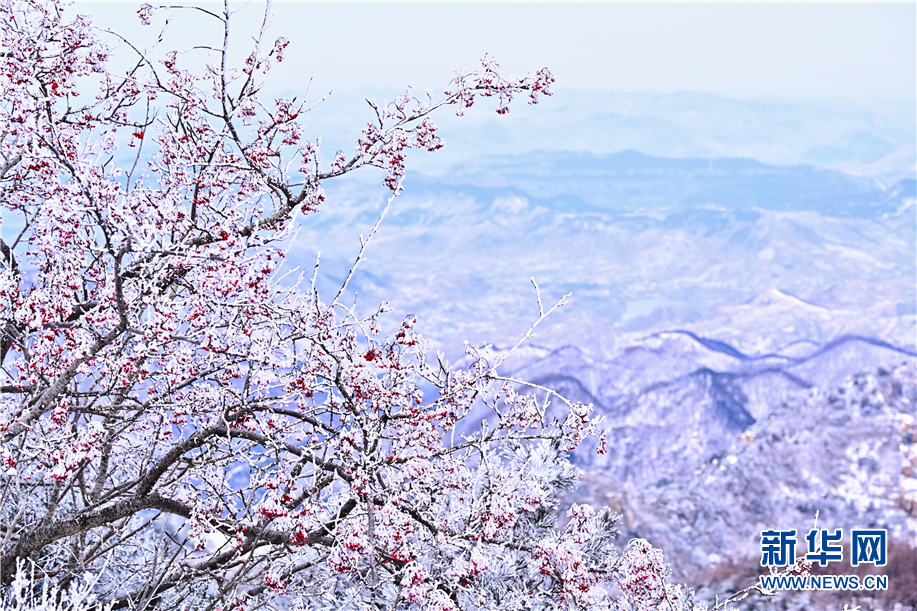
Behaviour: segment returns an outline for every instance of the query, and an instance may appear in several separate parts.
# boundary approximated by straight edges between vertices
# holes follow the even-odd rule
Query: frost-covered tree
[[[0,378],[3,393],[0,408],[0,607],[38,609],[249,609],[264,605],[308,609],[679,609],[691,606],[680,587],[668,585],[660,551],[639,540],[616,548],[614,515],[575,505],[558,526],[558,500],[576,484],[577,472],[564,455],[598,431],[590,407],[544,393],[557,409],[498,372],[502,360],[485,348],[468,347],[467,367],[454,368],[428,349],[410,316],[388,338],[379,333],[385,306],[363,315],[346,302],[347,280],[334,295],[318,295],[313,268],[302,274],[284,255],[298,223],[326,205],[322,183],[366,166],[382,168],[393,199],[401,189],[407,150],[442,147],[430,114],[446,106],[461,114],[480,97],[494,97],[501,115],[515,96],[550,95],[551,75],[546,68],[522,80],[504,80],[494,60],[485,58],[479,71],[458,73],[443,94],[418,100],[408,92],[388,104],[371,104],[354,152],[323,156],[319,140],[306,139],[301,120],[310,108],[307,100],[258,97],[272,63],[282,61],[287,39],[265,42],[263,26],[243,64],[228,65],[233,11],[202,9],[222,31],[222,47],[208,48],[189,41],[189,51],[146,49],[123,39],[114,47],[135,57],[131,69],[116,75],[105,66],[112,49],[83,15],[68,20],[56,2],[3,0],[0,5],[0,194],[4,228],[0,266]],[[146,4],[137,13],[146,25],[160,15]],[[484,424],[472,430],[463,423],[473,410]]]

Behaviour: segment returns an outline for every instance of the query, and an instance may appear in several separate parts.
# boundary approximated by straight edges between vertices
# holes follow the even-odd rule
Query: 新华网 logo
[[[761,532],[761,566],[771,567],[771,574],[760,576],[760,586],[768,590],[887,590],[889,578],[885,575],[832,575],[778,574],[773,572],[776,567],[794,567],[797,561],[796,556],[797,534],[796,529],[782,530],[770,529]],[[849,553],[849,565],[855,567],[866,564],[881,567],[887,565],[887,531],[883,529],[852,529],[849,540],[844,546],[843,529],[811,529],[804,538],[806,548],[805,563],[817,563],[823,567],[833,562],[843,562],[846,548]]]

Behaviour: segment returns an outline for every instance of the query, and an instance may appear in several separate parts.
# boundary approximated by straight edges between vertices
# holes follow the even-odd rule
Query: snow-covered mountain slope
[[[917,362],[917,200],[912,138],[899,142],[894,134],[913,133],[913,107],[904,108],[906,131],[840,112],[808,113],[798,108],[755,107],[678,96],[620,97],[598,121],[585,106],[568,106],[561,117],[566,134],[595,145],[557,144],[555,134],[543,134],[549,153],[523,147],[518,115],[501,124],[467,117],[488,130],[469,130],[474,155],[489,150],[490,156],[457,155],[451,171],[410,175],[352,284],[367,310],[386,299],[400,315],[416,314],[421,328],[453,361],[462,359],[462,341],[495,344],[497,353],[516,343],[539,312],[529,278],[536,277],[545,303],[572,291],[570,304],[537,327],[535,337],[504,364],[504,372],[557,390],[572,399],[594,404],[610,430],[607,456],[584,447],[573,458],[587,473],[576,499],[614,505],[625,517],[625,536],[642,536],[663,547],[683,576],[695,580],[755,571],[760,528],[810,528],[816,509],[825,528],[888,527],[908,563],[914,560],[915,506],[915,369]],[[357,252],[356,234],[369,232],[386,194],[376,183],[329,183],[326,208],[306,220],[290,259],[309,269],[321,249],[320,290],[333,293]],[[803,595],[782,608],[822,609]],[[820,165],[770,165],[744,157]],[[634,148],[681,159],[656,157],[625,149]],[[917,590],[913,573],[905,586]]]
[[[608,430],[607,454],[599,456],[588,442],[571,457],[585,472],[582,484],[567,501],[611,506],[624,516],[623,540],[639,536],[664,549],[679,578],[697,586],[716,582],[713,593],[723,594],[723,588],[748,586],[760,570],[760,530],[776,528],[808,533],[818,510],[821,528],[881,528],[889,530],[891,562],[884,571],[892,577],[893,589],[877,598],[859,598],[865,609],[908,610],[917,587],[917,446],[917,351],[868,337],[844,335],[826,343],[800,342],[761,354],[746,354],[725,342],[679,330],[648,335],[602,360],[593,360],[572,345],[554,350],[532,345],[506,362],[505,373],[557,390],[568,398],[593,404]],[[834,609],[844,605],[821,595],[788,594],[749,609]]]
[[[731,345],[681,330],[650,335],[629,345],[605,360],[592,360],[572,345],[536,356],[532,352],[506,364],[514,377],[553,389],[571,399],[593,404],[597,412],[605,417],[610,440],[607,455],[596,455],[589,447],[577,452],[575,458],[582,467],[599,469],[636,486],[653,485],[659,481],[689,474],[702,462],[731,446],[743,433],[758,422],[770,419],[778,405],[802,393],[832,388],[860,370],[878,366],[890,368],[917,360],[917,351],[863,336],[843,336],[822,345],[810,345],[806,354],[784,355],[783,350],[759,355],[742,353]]]
[[[449,357],[461,359],[461,340],[493,343],[498,352],[516,343],[538,312],[529,277],[537,278],[544,302],[572,291],[570,304],[539,326],[531,342],[504,364],[504,371],[596,406],[610,432],[607,456],[584,447],[572,457],[588,474],[579,497],[618,507],[628,520],[627,536],[644,536],[674,553],[673,563],[694,574],[747,564],[755,527],[782,527],[784,517],[808,526],[821,506],[823,524],[834,529],[885,523],[905,540],[914,529],[899,473],[905,416],[914,414],[913,370],[917,361],[917,209],[913,178],[885,187],[876,182],[807,166],[771,166],[745,159],[671,160],[628,152],[619,154],[535,153],[466,162],[446,176],[410,176],[353,285],[368,308],[384,298],[400,313],[412,312]],[[369,231],[381,201],[362,183],[329,188],[329,206],[303,226],[299,242],[309,246],[291,253],[308,266],[315,250],[323,250],[323,290],[329,291],[357,252],[353,234]]]
[[[691,471],[646,484],[610,470],[590,470],[575,499],[613,505],[624,515],[624,537],[642,536],[667,550],[669,557],[683,577],[710,575],[720,569],[753,572],[760,562],[760,531],[773,528],[809,532],[817,510],[820,528],[840,529],[865,528],[886,528],[894,546],[912,549],[896,559],[898,563],[915,561],[913,545],[917,531],[917,372],[913,360],[894,368],[880,368],[851,376],[835,388],[814,388],[774,405],[768,416],[752,424],[728,446],[696,463]],[[910,573],[910,582],[893,584],[902,595],[917,582],[917,575]],[[907,580],[908,566],[889,566],[885,571],[898,571]]]

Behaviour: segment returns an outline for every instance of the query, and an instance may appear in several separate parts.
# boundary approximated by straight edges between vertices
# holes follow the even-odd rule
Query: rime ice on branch
[[[501,361],[484,349],[469,348],[471,366],[455,370],[429,351],[410,317],[391,338],[379,337],[380,309],[365,317],[341,302],[346,286],[326,302],[307,278],[280,283],[289,268],[282,245],[294,233],[294,216],[318,212],[325,200],[322,182],[367,166],[382,168],[393,198],[400,191],[408,149],[442,147],[430,114],[452,104],[460,115],[480,96],[498,98],[497,112],[504,114],[515,95],[550,95],[551,72],[513,81],[501,78],[496,61],[485,57],[481,72],[458,73],[443,96],[418,100],[407,92],[388,105],[374,105],[353,153],[323,158],[319,141],[306,138],[301,120],[311,108],[306,99],[265,99],[259,94],[273,62],[281,62],[288,40],[264,41],[264,26],[241,67],[226,64],[233,14],[201,8],[223,32],[222,48],[160,52],[119,40],[117,49],[136,58],[124,75],[106,69],[110,49],[85,16],[67,20],[61,4],[0,1],[0,173],[4,230],[0,284],[2,368],[0,510],[0,579],[5,605],[20,606],[58,605],[103,602],[116,608],[254,608],[270,597],[294,596],[307,608],[467,609],[472,608],[679,608],[655,563],[652,581],[638,586],[626,568],[647,566],[612,550],[615,519],[607,512],[576,506],[565,529],[554,524],[559,498],[577,479],[564,453],[597,431],[591,408],[550,396],[568,411],[563,420],[545,418],[546,406],[497,371]],[[491,413],[478,433],[460,436],[455,429],[473,408]],[[160,11],[146,4],[137,11],[144,25],[154,23]],[[207,55],[207,69],[195,73],[187,67],[193,54]]]

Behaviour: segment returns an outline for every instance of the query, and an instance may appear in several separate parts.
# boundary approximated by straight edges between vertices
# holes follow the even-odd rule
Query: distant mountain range
[[[515,343],[538,313],[530,278],[536,277],[545,303],[572,291],[570,304],[536,329],[536,337],[505,363],[504,371],[594,406],[610,430],[607,456],[582,447],[572,458],[584,471],[584,484],[569,501],[610,504],[625,516],[624,537],[645,537],[666,550],[682,577],[694,584],[755,575],[755,533],[763,528],[810,528],[816,509],[827,528],[882,527],[892,531],[898,555],[913,560],[912,542],[917,532],[917,429],[913,429],[917,398],[917,203],[913,176],[888,183],[809,165],[776,166],[749,159],[668,159],[625,150],[619,153],[545,152],[479,157],[438,176],[410,174],[353,285],[367,309],[384,298],[398,311],[418,315],[421,330],[461,363],[460,341],[493,343],[498,352]],[[356,251],[355,235],[368,232],[382,203],[381,189],[355,182],[329,185],[327,208],[305,222],[293,257],[308,265],[322,249],[321,289],[328,294],[343,275]],[[822,608],[797,597],[772,608]],[[917,589],[905,569],[898,593]]]
[[[641,536],[662,547],[682,578],[697,586],[717,584],[701,597],[748,585],[760,567],[756,537],[766,528],[810,529],[817,510],[823,528],[887,528],[893,541],[892,593],[859,601],[867,608],[893,610],[917,606],[913,542],[917,533],[917,178],[917,122],[911,102],[867,110],[763,100],[732,100],[706,94],[632,94],[560,90],[535,108],[520,106],[503,118],[478,109],[464,118],[437,117],[447,147],[433,155],[413,154],[405,183],[352,285],[367,311],[383,299],[394,307],[393,322],[412,312],[435,345],[462,364],[462,341],[493,343],[498,352],[516,343],[539,312],[530,278],[536,278],[545,304],[571,291],[570,304],[537,327],[535,337],[504,364],[505,371],[595,406],[610,430],[607,456],[585,446],[572,457],[584,471],[583,485],[568,501],[611,505],[624,516],[622,539]],[[290,258],[309,268],[321,249],[320,290],[333,294],[385,201],[380,175],[326,184],[328,202],[319,214],[306,218]],[[367,116],[361,96],[344,97],[346,111],[329,118],[324,148],[348,150]],[[850,601],[794,592],[744,609],[839,609]],[[318,108],[313,124],[326,118]]]
[[[667,211],[672,215],[669,225],[705,221],[694,211],[700,208],[720,211],[758,208],[777,211],[811,211],[832,216],[867,218],[896,212],[903,198],[915,198],[914,178],[902,179],[888,188],[882,188],[873,180],[805,165],[775,166],[744,158],[708,159],[679,159],[655,157],[629,150],[618,153],[601,155],[569,152],[532,153],[513,157],[486,156],[458,165],[445,175],[421,184],[462,186],[471,193],[470,188],[506,187],[505,196],[521,196],[513,187],[558,211],[582,213],[630,213],[652,209]]]
[[[537,327],[535,338],[504,364],[505,371],[596,407],[610,431],[607,456],[584,447],[572,457],[584,471],[583,487],[568,501],[611,505],[624,516],[623,538],[642,536],[664,549],[682,577],[695,584],[755,578],[756,536],[765,528],[810,528],[817,509],[824,528],[888,528],[901,568],[890,600],[906,605],[917,586],[912,570],[917,522],[917,186],[913,103],[872,112],[761,101],[735,101],[702,94],[651,95],[581,92],[500,118],[481,115],[440,121],[452,167],[444,172],[431,155],[419,164],[426,174],[410,173],[352,285],[367,310],[383,299],[393,305],[395,322],[409,311],[419,317],[421,331],[461,364],[463,340],[504,350],[523,335],[539,311],[529,278],[536,278],[546,304],[572,291],[570,304]],[[307,268],[321,249],[320,290],[332,295],[384,203],[384,188],[363,180],[327,184],[328,202],[320,213],[306,219],[290,258]],[[796,593],[761,609],[827,609],[824,600]],[[894,608],[869,598],[870,608]]]
[[[542,150],[585,152],[601,155],[632,149],[654,156],[686,159],[751,158],[770,164],[785,165],[807,164],[877,179],[885,186],[904,178],[913,178],[917,153],[917,120],[912,99],[870,107],[856,107],[830,101],[729,98],[703,92],[639,93],[569,89],[559,82],[554,97],[544,98],[537,106],[515,105],[507,116],[497,116],[485,101],[460,118],[447,112],[434,117],[447,146],[433,155],[411,155],[411,167],[432,174],[483,154],[516,155]],[[372,117],[364,98],[393,99],[400,90],[336,92],[330,101],[309,113],[310,130],[318,125],[327,150],[351,150],[362,126]]]
[[[490,157],[464,163],[442,176],[410,175],[353,285],[367,304],[386,299],[399,311],[418,314],[429,335],[451,346],[463,341],[506,343],[524,331],[537,309],[529,278],[536,277],[546,301],[572,291],[571,306],[543,330],[541,343],[557,347],[569,343],[564,337],[580,335],[584,350],[606,354],[629,341],[632,336],[679,327],[756,352],[797,341],[825,342],[851,332],[901,345],[912,343],[917,299],[917,211],[914,179],[903,179],[885,189],[872,180],[808,166],[773,166],[746,159],[663,159],[628,151],[616,154],[544,153]],[[382,188],[353,182],[328,185],[329,200],[324,210],[304,221],[293,256],[308,266],[322,250],[322,288],[330,292],[355,257],[358,233],[367,234],[384,199]]]

